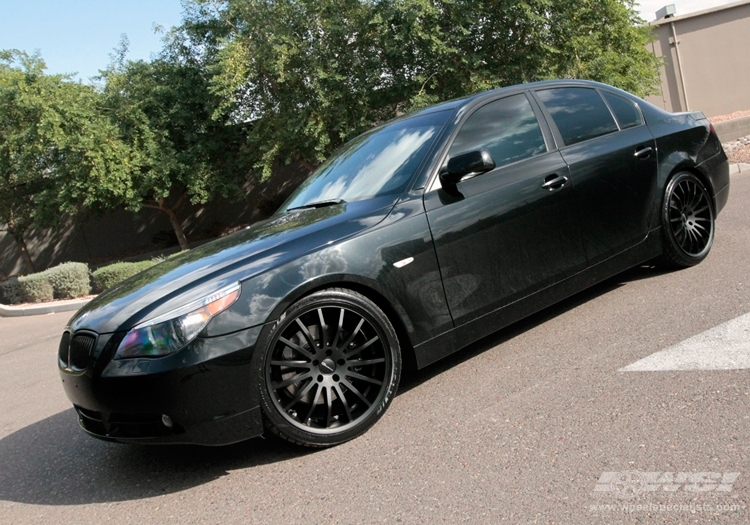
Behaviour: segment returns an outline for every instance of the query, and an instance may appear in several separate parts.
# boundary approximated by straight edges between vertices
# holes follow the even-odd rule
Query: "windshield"
[[[403,191],[414,173],[419,166],[441,128],[451,115],[452,111],[441,111],[398,121],[361,135],[345,145],[314,172],[294,193],[281,208],[281,211],[323,203],[349,202]]]

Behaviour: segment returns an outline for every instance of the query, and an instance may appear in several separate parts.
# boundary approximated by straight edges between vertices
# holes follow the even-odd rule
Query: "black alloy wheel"
[[[395,395],[400,375],[401,361],[397,336],[387,316],[369,299],[351,290],[331,289],[315,293],[294,304],[283,316],[269,337],[262,373],[261,401],[268,426],[284,439],[303,445],[320,447],[338,444],[362,434],[380,418]]]
[[[691,173],[682,172],[675,175],[667,185],[662,213],[665,241],[663,261],[672,267],[684,268],[696,265],[708,255],[714,239],[715,222],[712,199],[704,185],[698,177]]]

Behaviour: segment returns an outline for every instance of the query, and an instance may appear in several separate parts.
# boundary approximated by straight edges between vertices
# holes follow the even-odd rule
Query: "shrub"
[[[12,277],[0,284],[0,303],[8,305],[17,304],[22,302],[21,297],[21,289],[18,281],[18,277]]]
[[[85,263],[68,262],[32,275],[11,278],[0,285],[0,301],[5,304],[32,303],[50,301],[54,299],[70,299],[87,295],[90,291],[90,277],[88,267]]]
[[[90,293],[91,287],[89,270],[87,264],[76,262],[68,262],[49,269],[41,274],[46,274],[53,287],[54,294],[54,298],[59,299],[71,299],[84,296]]]
[[[29,303],[33,303],[51,301],[54,299],[54,293],[53,286],[45,272],[25,276],[19,277],[18,281],[20,288],[20,294],[21,302]]]
[[[158,260],[147,260],[149,261],[131,262],[118,262],[98,269],[92,273],[94,292],[99,293],[146,269],[161,261]]]

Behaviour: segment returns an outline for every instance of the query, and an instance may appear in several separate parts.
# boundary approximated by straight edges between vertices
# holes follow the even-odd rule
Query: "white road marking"
[[[619,370],[625,372],[636,371],[717,370],[750,369],[750,312],[688,339],[678,344],[656,353]]]

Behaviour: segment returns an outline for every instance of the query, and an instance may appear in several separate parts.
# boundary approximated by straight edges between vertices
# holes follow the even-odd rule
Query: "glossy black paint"
[[[495,163],[487,150],[481,149],[479,150],[465,153],[449,159],[446,169],[440,172],[440,180],[444,187],[447,185],[451,189],[467,175],[472,173],[481,174],[495,169]]]
[[[571,175],[576,187],[576,205],[581,221],[583,243],[589,265],[595,264],[644,240],[649,231],[650,217],[660,193],[656,181],[656,152],[642,158],[636,157],[637,152],[648,148],[655,149],[655,142],[646,125],[597,138],[561,149],[561,154],[571,170]]]
[[[580,227],[571,184],[566,184],[553,191],[542,187],[549,177],[570,175],[568,169],[559,152],[555,151],[481,175],[461,183],[455,195],[441,189],[426,193],[425,206],[433,237],[453,320],[458,325],[531,294],[584,268],[586,263],[580,236]]]
[[[423,367],[496,330],[628,268],[659,255],[662,250],[659,212],[667,180],[675,172],[689,170],[701,178],[710,192],[717,214],[728,200],[728,164],[718,140],[701,114],[669,114],[620,90],[590,82],[568,81],[524,85],[488,92],[423,110],[421,115],[442,111],[450,115],[404,193],[290,211],[172,258],[103,293],[76,314],[68,324],[71,335],[83,330],[98,335],[85,370],[71,371],[61,362],[60,373],[66,393],[79,412],[84,429],[102,439],[129,442],[225,444],[262,434],[259,406],[260,353],[256,346],[289,306],[312,292],[329,287],[354,289],[376,303],[390,319],[400,339],[405,365]],[[443,188],[437,175],[448,162],[448,151],[459,130],[477,109],[503,97],[524,93],[537,118],[547,151],[467,178]],[[175,354],[161,358],[112,359],[118,344],[132,327],[239,281],[241,297],[227,310],[213,318],[196,340]],[[562,86],[577,86],[614,94],[636,103],[645,123],[568,146],[536,91]],[[168,417],[172,426],[162,424],[162,415]]]
[[[62,371],[63,387],[68,397],[79,412],[84,430],[113,441],[148,443],[184,442],[203,444],[232,443],[262,432],[257,391],[248,387],[247,377],[251,374],[253,351],[261,326],[214,338],[199,338],[178,354],[159,359],[141,359],[111,360],[123,333],[99,335],[88,369],[80,375]],[[161,423],[161,415],[168,415],[175,423],[170,430]],[[160,432],[153,432],[154,425]]]

